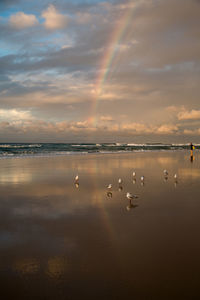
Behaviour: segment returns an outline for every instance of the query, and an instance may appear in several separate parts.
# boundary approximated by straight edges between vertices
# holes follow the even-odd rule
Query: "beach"
[[[91,154],[12,158],[0,159],[0,275],[2,299],[137,299],[200,299],[200,254],[199,230],[200,226],[200,158],[198,150],[194,154],[194,159],[191,163],[189,151],[152,151],[128,153]],[[127,191],[139,197],[130,202],[126,196]],[[80,181],[75,186],[74,179],[78,173]],[[168,177],[164,178],[163,169],[168,170]],[[108,192],[107,185],[112,183],[112,187]],[[119,178],[123,179],[120,187],[118,183]],[[141,182],[140,176],[144,176],[144,182]],[[131,174],[136,171],[136,178]],[[174,173],[179,177],[174,180]]]

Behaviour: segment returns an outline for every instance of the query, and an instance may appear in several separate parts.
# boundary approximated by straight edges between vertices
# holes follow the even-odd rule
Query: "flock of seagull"
[[[127,206],[127,210],[131,210],[130,209],[137,206],[132,204],[132,200],[134,200],[138,198],[138,195],[135,195],[129,192],[127,192],[126,195],[126,197],[129,201],[129,205]],[[107,195],[108,197],[112,197],[112,185],[110,182],[107,187]],[[75,177],[75,185],[78,189],[79,185],[79,177],[77,174]],[[118,179],[119,190],[121,191],[123,188],[122,189],[122,184],[123,182],[121,178]],[[167,170],[165,169],[163,172],[165,180],[167,180],[169,174]],[[140,177],[141,183],[141,185],[145,185],[144,184],[145,177],[143,176]],[[136,173],[134,170],[132,174],[134,182],[136,182]],[[178,175],[176,174],[175,173],[174,178],[175,184],[177,184],[178,180]]]

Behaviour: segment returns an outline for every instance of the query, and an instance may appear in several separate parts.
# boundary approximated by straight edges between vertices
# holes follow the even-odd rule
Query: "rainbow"
[[[95,206],[98,210],[100,220],[103,227],[107,236],[109,243],[113,250],[113,256],[115,256],[116,262],[120,263],[120,258],[121,256],[116,246],[116,242],[118,241],[118,236],[116,230],[116,225],[113,223],[112,214],[109,213],[109,206],[111,205],[111,201],[108,206],[108,199],[104,199],[102,198],[102,194],[101,192],[102,186],[99,186],[98,176],[102,173],[102,171],[99,167],[99,165],[96,160],[90,162],[93,164],[88,168],[88,175],[90,175],[90,180],[93,185],[93,188],[94,194],[92,198],[95,200]],[[106,194],[105,197],[107,197]]]
[[[126,7],[125,11],[120,20],[117,21],[113,31],[110,37],[108,44],[105,48],[107,50],[104,55],[100,64],[100,66],[94,89],[95,91],[92,103],[90,122],[92,119],[93,126],[97,127],[97,121],[96,114],[101,95],[103,91],[103,86],[107,78],[109,72],[113,64],[114,56],[115,58],[118,48],[119,44],[130,23],[132,15],[133,10],[135,6],[133,4],[133,0],[131,0],[129,3],[128,7]]]

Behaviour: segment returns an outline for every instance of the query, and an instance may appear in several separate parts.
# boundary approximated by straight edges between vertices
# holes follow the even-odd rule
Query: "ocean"
[[[152,143],[141,144],[127,143],[78,143],[17,143],[0,143],[0,158],[18,157],[31,156],[46,156],[78,154],[99,153],[118,153],[128,152],[155,151],[174,151],[181,150],[190,149],[189,144],[174,144]],[[195,147],[196,149],[200,149],[200,144],[196,144]]]

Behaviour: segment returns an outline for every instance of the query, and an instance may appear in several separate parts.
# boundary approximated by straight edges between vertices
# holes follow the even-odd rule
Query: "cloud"
[[[200,2],[193,0],[142,0],[130,1],[126,0],[108,1],[69,1],[51,2],[47,0],[36,3],[21,0],[11,9],[12,13],[18,11],[28,11],[36,16],[40,14],[41,26],[27,27],[27,30],[14,30],[18,27],[11,26],[10,19],[7,23],[9,11],[0,19],[0,37],[1,41],[0,58],[0,70],[3,81],[0,82],[0,96],[1,108],[6,110],[3,121],[7,119],[14,132],[22,127],[22,123],[17,125],[11,122],[15,117],[7,111],[14,109],[20,112],[25,111],[31,113],[40,121],[31,123],[23,122],[23,128],[27,130],[34,128],[35,133],[38,123],[50,137],[53,131],[63,134],[68,131],[71,135],[93,131],[103,138],[108,135],[112,138],[121,134],[122,139],[144,135],[146,140],[147,135],[168,140],[168,136],[174,136],[175,140],[179,134],[183,136],[189,130],[198,134],[197,130],[200,126],[200,108],[199,104],[200,84],[199,74],[200,66],[200,46],[199,39],[200,17]],[[96,129],[85,121],[92,116],[97,121]],[[67,31],[62,29],[68,25],[70,21]],[[4,11],[8,8],[5,4]]]
[[[14,109],[0,109],[0,120],[7,120],[8,122],[17,121],[21,120],[19,121],[29,120],[33,119],[33,117],[30,112],[31,111],[25,111]]]
[[[77,20],[78,23],[83,24],[89,23],[91,21],[92,15],[86,12],[77,12],[76,16]]]
[[[190,129],[184,129],[183,133],[186,135],[199,136],[200,134],[200,128],[197,128],[192,130]]]
[[[157,128],[156,133],[159,134],[173,134],[177,132],[178,131],[178,127],[175,125],[168,124],[164,124]]]
[[[145,135],[150,133],[154,135],[167,135],[172,134],[178,131],[178,127],[174,125],[166,124],[159,126],[146,125],[141,123],[135,123],[119,124],[115,123],[111,125],[110,124],[106,125],[105,124],[104,120],[95,125],[88,120],[82,121],[72,121],[52,122],[27,118],[30,117],[30,113],[21,111],[17,112],[13,110],[10,113],[10,117],[8,122],[2,121],[0,131],[10,128],[23,132],[35,132],[40,133],[44,132],[50,136],[51,135],[56,133],[63,134],[71,134],[75,133],[82,134],[86,134],[90,132],[95,132],[98,134],[106,133],[112,136],[114,132],[115,135],[119,134],[127,133],[131,136],[144,134]],[[2,114],[0,110],[0,116],[5,114],[5,111]]]
[[[35,15],[30,15],[26,14],[23,12],[17,12],[16,14],[12,15],[11,16],[9,19],[9,23],[11,27],[18,29],[23,29],[25,28],[34,26],[38,24],[38,21]]]
[[[131,131],[134,133],[141,134],[153,134],[158,135],[156,134],[163,135],[169,135],[178,132],[178,128],[176,125],[170,124],[165,124],[158,126],[151,125],[147,125],[142,123],[131,123],[127,124],[123,124],[121,127],[122,130],[126,130]]]
[[[50,6],[46,9],[48,10],[43,11],[42,16],[45,19],[44,26],[48,29],[52,30],[57,29],[61,29],[65,27],[68,23],[68,17],[65,15],[59,13],[53,5],[48,5]]]
[[[100,119],[101,121],[106,122],[110,122],[114,121],[113,117],[109,115],[104,115],[106,116],[101,116]]]
[[[181,120],[195,120],[200,119],[200,110],[196,110],[192,109],[191,111],[187,111],[185,110],[178,113],[178,119]]]
[[[142,133],[146,134],[147,133],[152,133],[153,129],[154,130],[152,126],[148,126],[144,124],[140,123],[129,123],[125,124],[122,124],[120,127],[122,131],[128,131],[134,133],[132,132],[136,133],[140,133],[138,134]]]

